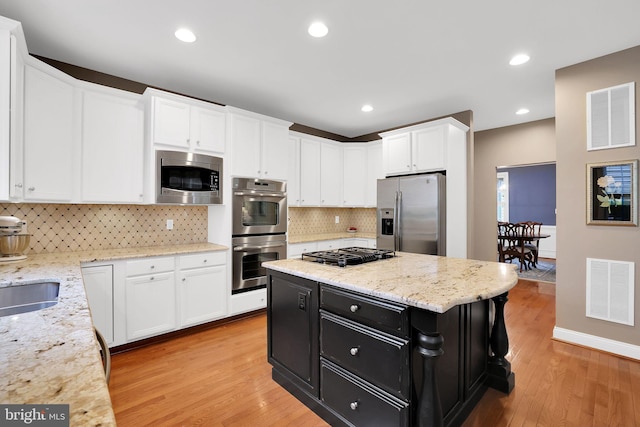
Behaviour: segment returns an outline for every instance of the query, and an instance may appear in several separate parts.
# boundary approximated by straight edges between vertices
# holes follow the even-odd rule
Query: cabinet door
[[[301,139],[300,144],[300,206],[320,206],[320,187],[321,189],[320,178],[321,174],[320,167],[320,143],[316,141]]]
[[[143,158],[144,142],[143,111],[137,107],[137,100],[95,92],[85,91],[83,95],[82,162],[81,200],[85,202],[142,203],[143,189]]]
[[[367,149],[367,168],[365,188],[365,206],[370,207],[377,207],[377,180],[385,178],[383,167],[382,143],[380,142],[370,143]]]
[[[337,145],[322,142],[321,147],[321,201],[321,206],[342,206],[342,188],[343,184],[342,173],[343,168],[342,153],[342,148]]]
[[[290,164],[294,162],[294,155],[289,148],[289,141],[288,128],[278,124],[262,121],[262,155],[261,176],[265,178],[272,179],[287,180]]]
[[[73,195],[74,173],[77,169],[75,158],[74,142],[76,139],[74,121],[74,86],[28,65],[25,69],[24,130],[24,174],[24,200],[53,201],[72,201]]]
[[[234,114],[231,118],[231,141],[230,148],[232,152],[233,165],[231,170],[233,175],[248,177],[260,177],[260,151],[261,131],[260,120],[253,118]]]
[[[126,322],[127,340],[130,341],[155,335],[175,329],[176,325],[175,312],[175,276],[173,272],[127,278],[125,282],[126,290]]]
[[[113,265],[105,265],[107,266],[85,267],[82,268],[82,273],[85,289],[91,312],[92,319],[95,327],[105,338],[108,344],[112,344],[114,339],[113,306]]]
[[[153,97],[153,114],[152,118],[153,134],[153,143],[167,145],[183,149],[188,149],[190,136],[190,105],[183,103],[158,97]]]
[[[192,149],[220,153],[224,153],[225,149],[225,113],[217,110],[192,106],[191,111],[190,141]]]
[[[222,265],[213,267],[182,270],[177,284],[180,297],[180,327],[185,327],[194,325],[217,319],[226,316],[227,306],[226,266]]]
[[[352,147],[348,146],[343,148],[343,206],[350,207],[361,207],[365,205],[365,201],[367,178],[367,161],[368,159],[366,147]]]
[[[446,136],[446,128],[444,125],[412,132],[412,148],[413,170],[415,172],[436,171],[445,169],[446,150],[445,140]]]
[[[288,142],[288,147],[290,159],[289,163],[287,166],[287,200],[288,206],[300,206],[300,142],[299,138],[289,137]]]
[[[391,136],[383,139],[383,149],[384,171],[386,176],[406,173],[411,171],[411,137],[410,133]]]

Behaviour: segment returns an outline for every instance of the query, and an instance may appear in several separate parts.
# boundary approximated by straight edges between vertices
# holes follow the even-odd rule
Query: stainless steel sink
[[[57,304],[59,292],[59,283],[51,281],[44,281],[34,283],[24,284],[7,287],[0,287],[0,317],[40,310]]]

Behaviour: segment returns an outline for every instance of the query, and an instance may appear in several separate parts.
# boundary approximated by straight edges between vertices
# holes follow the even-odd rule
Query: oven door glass
[[[246,227],[255,226],[274,226],[278,225],[280,220],[279,216],[280,206],[280,201],[274,201],[258,199],[246,198],[243,200],[241,224]]]
[[[242,259],[242,280],[244,281],[258,278],[266,276],[266,269],[262,265],[263,262],[279,260],[279,253],[260,253],[258,254],[245,255]]]
[[[265,234],[286,233],[287,229],[286,214],[287,209],[286,196],[242,195],[234,194],[233,199],[233,221],[232,234],[235,236]]]

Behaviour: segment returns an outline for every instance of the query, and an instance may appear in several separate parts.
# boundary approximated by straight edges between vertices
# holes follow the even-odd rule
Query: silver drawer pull
[[[150,279],[152,282],[154,280],[154,276],[151,276]]]
[[[358,407],[358,402],[356,401],[357,402],[352,402],[350,403],[350,407],[352,410],[356,410]]]
[[[207,259],[204,259],[203,262],[206,263],[208,262]]]
[[[155,267],[156,266],[152,265],[151,264],[150,269],[154,269]]]
[[[360,307],[356,304],[354,304],[350,306],[350,311],[354,313],[359,310]]]
[[[356,356],[360,350],[356,347],[350,349],[350,353],[352,356]]]

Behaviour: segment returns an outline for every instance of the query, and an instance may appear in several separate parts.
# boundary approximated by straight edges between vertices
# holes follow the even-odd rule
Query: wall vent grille
[[[625,84],[587,93],[587,150],[594,150],[623,147],[635,145],[635,81]]]
[[[586,316],[632,326],[634,325],[634,262],[629,262],[587,258],[587,269]]]

